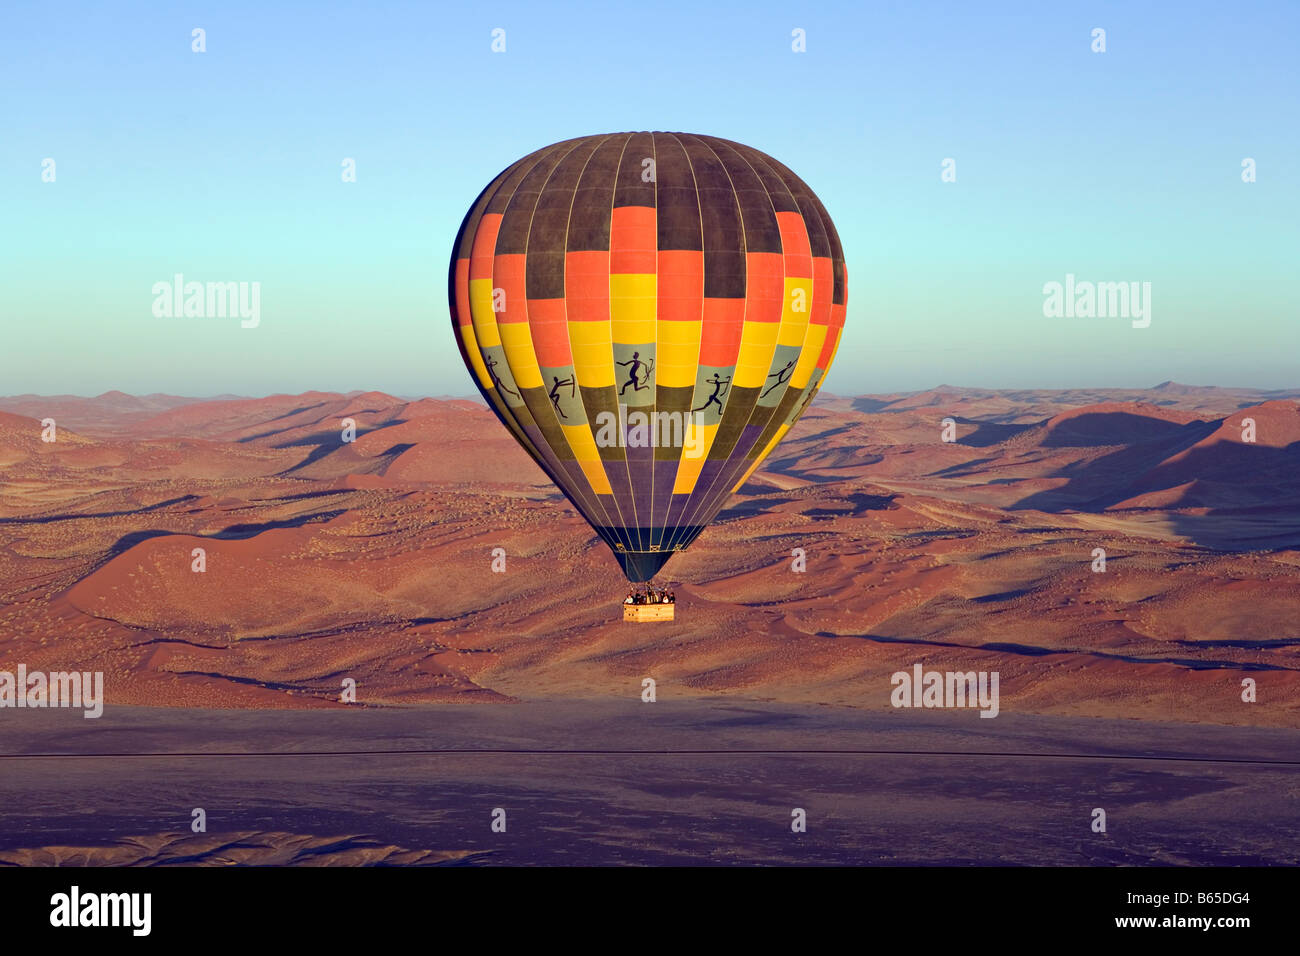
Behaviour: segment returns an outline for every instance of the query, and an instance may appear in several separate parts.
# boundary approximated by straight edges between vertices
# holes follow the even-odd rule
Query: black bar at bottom
[[[579,940],[599,925],[625,929],[629,940],[667,942],[664,934],[695,925],[734,940],[781,929],[822,934],[841,927],[861,940],[913,939],[919,947],[989,945],[1027,934],[1038,940],[1092,938],[1183,941],[1195,935],[1227,946],[1294,927],[1295,868],[659,868],[526,870],[464,867],[376,868],[175,867],[130,869],[18,867],[0,870],[0,911],[6,943],[26,938],[122,939],[128,946],[144,940],[222,942],[320,939],[374,942],[392,932],[428,930],[448,942],[460,933],[493,935],[503,927]],[[70,926],[74,886],[78,905],[77,922],[118,920],[119,926]],[[148,893],[148,935],[144,936],[145,897]]]

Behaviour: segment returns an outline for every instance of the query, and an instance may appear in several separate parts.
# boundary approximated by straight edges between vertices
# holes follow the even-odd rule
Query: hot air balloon
[[[648,582],[671,556],[691,543],[795,423],[820,387],[838,346],[846,311],[846,273],[839,236],[819,199],[790,169],[754,148],[710,136],[659,132],[626,132],[569,139],[533,152],[502,171],[473,202],[456,238],[449,273],[450,310],[461,355],[489,406],[614,552],[630,582]]]

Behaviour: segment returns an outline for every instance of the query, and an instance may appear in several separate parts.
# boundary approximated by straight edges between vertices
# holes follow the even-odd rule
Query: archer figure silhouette
[[[568,378],[562,381],[557,376],[553,376],[553,386],[549,393],[551,399],[556,411],[564,418],[567,418],[560,405],[560,397],[557,391],[563,386],[574,386],[574,378]]]
[[[644,365],[639,358],[639,352],[634,351],[632,359],[626,362],[621,362],[615,363],[619,366],[630,366],[629,373],[629,378],[620,389],[619,394],[622,395],[625,389],[631,384],[636,392],[648,386],[641,383],[640,378],[640,373]]]
[[[706,401],[704,405],[692,410],[693,412],[702,411],[708,408],[710,404],[717,404],[719,411],[719,415],[722,415],[723,407],[719,397],[724,387],[729,387],[731,380],[731,376],[727,376],[725,380],[719,378],[719,374],[715,372],[712,378],[706,380],[706,383],[713,384],[713,392]]]
[[[485,355],[485,360],[489,374],[495,387],[500,391],[508,392],[514,395],[518,398],[521,397],[518,392],[505,386],[496,371],[497,361],[490,355]]]
[[[791,370],[794,364],[793,358],[785,366],[785,367],[776,373],[769,374],[767,378],[777,377],[777,381],[767,388],[760,397],[765,397],[773,389],[787,381]]]

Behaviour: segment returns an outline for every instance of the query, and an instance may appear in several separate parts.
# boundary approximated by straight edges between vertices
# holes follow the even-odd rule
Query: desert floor
[[[448,705],[387,711],[199,711],[170,708],[119,708],[92,722],[72,712],[20,712],[4,736],[0,793],[6,824],[0,835],[0,863],[554,864],[1131,864],[1300,864],[1300,731],[1013,715],[987,720],[970,711],[867,713],[851,708],[696,698],[645,703],[633,694],[624,700],[539,701],[490,707]],[[206,810],[207,833],[189,830],[196,806]],[[807,832],[791,832],[792,810],[806,810]],[[1095,808],[1106,810],[1106,833],[1092,832]],[[506,833],[490,828],[495,808],[506,813]]]

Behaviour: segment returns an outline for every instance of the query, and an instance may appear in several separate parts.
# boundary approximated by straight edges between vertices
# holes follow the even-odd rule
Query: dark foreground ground
[[[845,708],[712,699],[669,702],[567,701],[394,710],[242,711],[116,708],[91,721],[78,712],[5,710],[0,716],[0,863],[561,864],[1300,864],[1300,731],[1004,715],[988,720],[971,711],[866,713]],[[790,832],[795,807],[807,811],[807,833]],[[207,833],[190,832],[191,812],[206,810]],[[1092,810],[1107,813],[1107,833],[1092,832]],[[506,810],[506,833],[490,828],[494,808]]]

